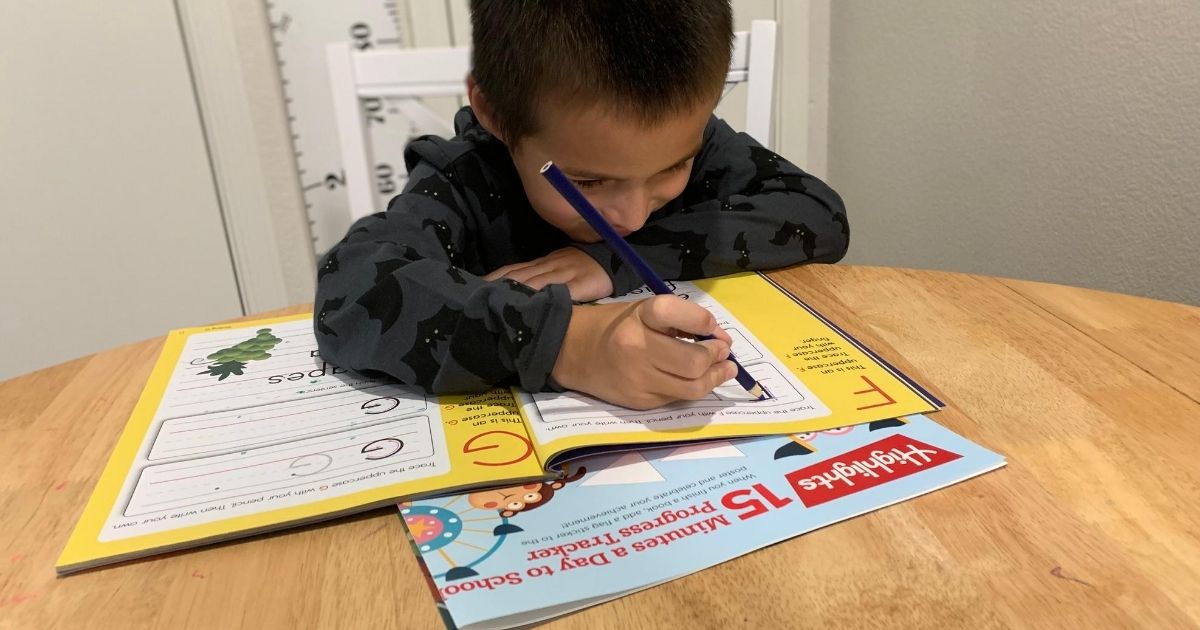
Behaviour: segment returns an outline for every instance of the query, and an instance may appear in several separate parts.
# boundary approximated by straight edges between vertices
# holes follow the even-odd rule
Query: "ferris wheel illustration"
[[[441,505],[424,502],[418,504],[406,503],[401,505],[400,514],[432,577],[451,581],[478,576],[474,567],[488,559],[504,544],[509,535],[524,531],[494,510],[479,509],[462,500],[463,495],[448,498]]]

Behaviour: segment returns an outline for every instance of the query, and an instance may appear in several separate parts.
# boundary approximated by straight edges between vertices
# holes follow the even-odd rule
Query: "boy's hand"
[[[715,387],[736,376],[736,365],[728,360],[731,340],[728,334],[719,328],[713,315],[703,307],[674,296],[657,296],[646,300],[590,306],[575,306],[560,353],[552,372],[553,378],[564,387],[584,392],[613,403],[636,409],[648,409],[681,399],[697,400],[709,395]],[[678,339],[679,335],[713,335],[718,338],[694,343]]]
[[[535,290],[539,290],[550,284],[559,283],[567,285],[573,301],[586,302],[610,296],[613,290],[612,282],[607,272],[589,255],[574,247],[565,247],[535,260],[503,266],[482,277],[489,281],[506,278],[528,285]]]

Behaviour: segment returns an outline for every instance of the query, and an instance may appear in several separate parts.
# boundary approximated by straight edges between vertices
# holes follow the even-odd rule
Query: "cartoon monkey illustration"
[[[510,518],[518,513],[530,511],[546,504],[552,499],[555,493],[565,487],[567,483],[579,480],[586,474],[586,468],[580,467],[573,472],[567,471],[567,475],[562,478],[544,482],[534,482],[521,485],[477,491],[468,495],[468,501],[473,507],[481,509],[496,509],[501,517]]]

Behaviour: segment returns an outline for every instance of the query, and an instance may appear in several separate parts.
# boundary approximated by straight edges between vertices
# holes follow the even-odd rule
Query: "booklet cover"
[[[564,478],[400,504],[400,515],[448,628],[508,628],[551,618],[699,571],[779,541],[956,483],[1004,465],[1003,458],[918,415],[842,428],[786,436],[710,442],[589,456],[566,463]]]

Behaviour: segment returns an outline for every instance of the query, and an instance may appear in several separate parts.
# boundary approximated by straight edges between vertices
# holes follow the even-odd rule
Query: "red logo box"
[[[811,507],[844,497],[961,458],[959,454],[901,435],[894,435],[884,439],[811,466],[784,475],[805,507]]]

